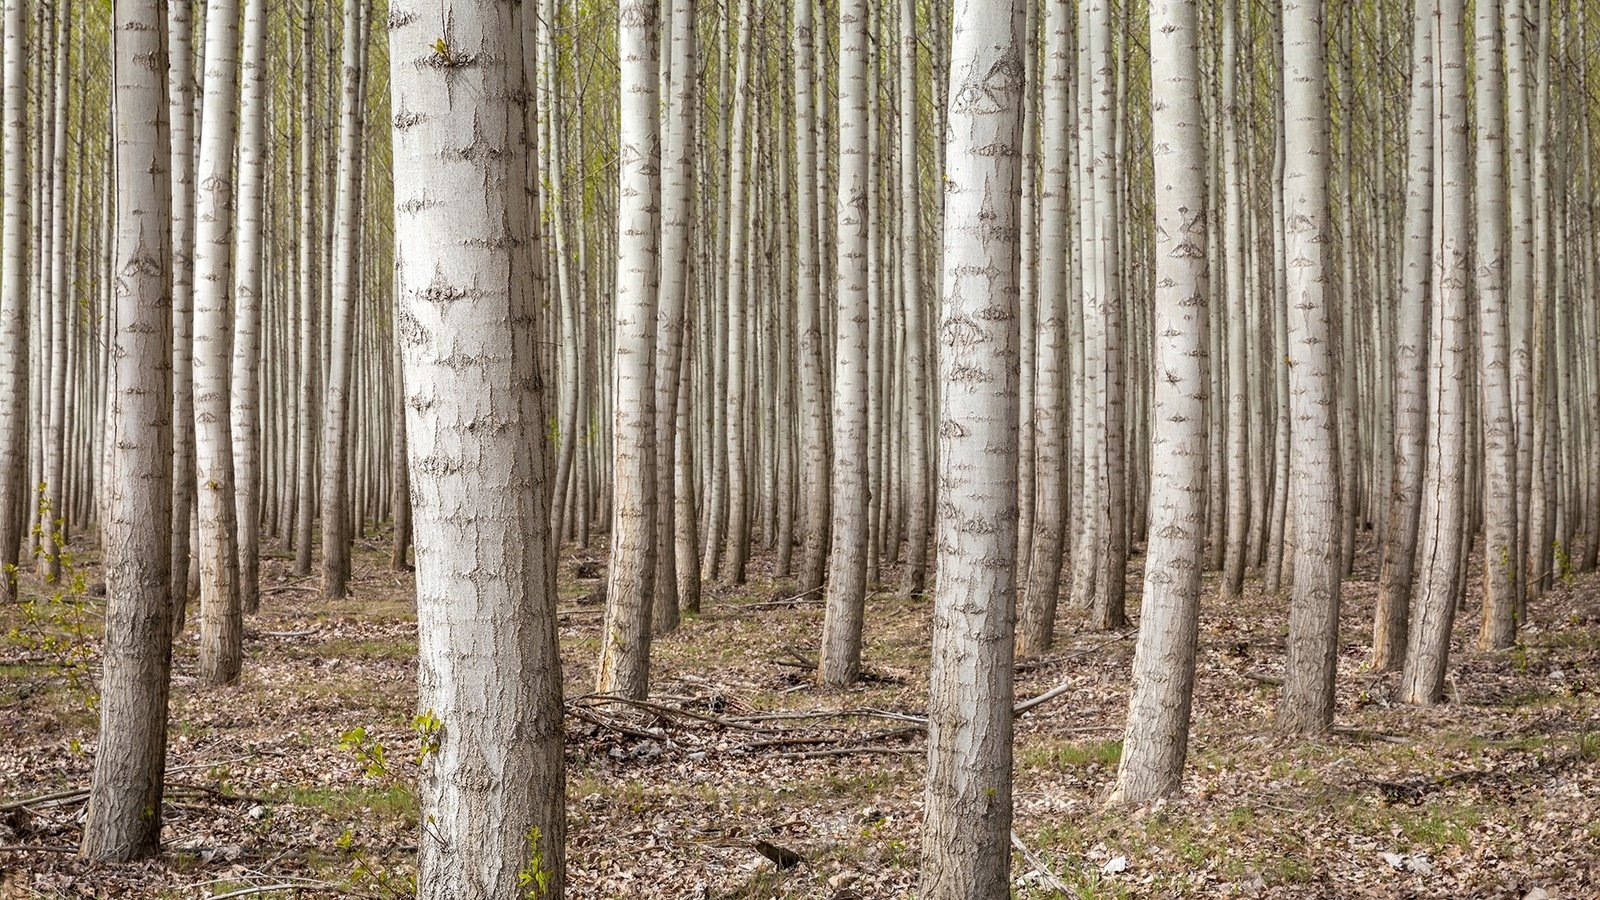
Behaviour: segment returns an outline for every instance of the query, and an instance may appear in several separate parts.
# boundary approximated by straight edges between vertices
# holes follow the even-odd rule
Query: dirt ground
[[[1270,731],[1286,627],[1285,603],[1252,581],[1242,601],[1223,606],[1209,590],[1204,602],[1194,730],[1183,799],[1137,815],[1102,808],[1119,753],[1134,632],[1091,633],[1064,607],[1053,653],[1018,664],[1018,700],[1062,689],[1017,722],[1014,888],[1016,897],[1427,897],[1600,898],[1600,578],[1572,579],[1535,604],[1520,646],[1498,655],[1473,651],[1477,611],[1460,615],[1446,707],[1419,711],[1390,703],[1395,679],[1366,671],[1376,563],[1364,556],[1344,594],[1336,731],[1318,740],[1283,740]],[[128,866],[91,865],[75,857],[94,740],[93,690],[102,592],[92,558],[81,562],[65,598],[0,611],[0,616],[0,897],[409,897],[416,824],[415,618],[408,576],[388,571],[379,541],[360,547],[351,598],[330,606],[278,556],[263,563],[263,611],[247,622],[245,676],[231,689],[198,685],[193,628],[175,652],[164,858]],[[652,706],[620,712],[585,701],[594,673],[603,553],[571,551],[562,557],[562,636],[568,702],[569,896],[580,898],[912,898],[918,854],[930,602],[877,593],[868,602],[864,683],[844,693],[816,690],[807,669],[820,633],[822,605],[762,576],[743,586],[707,588],[703,611],[655,645]],[[1140,559],[1130,568],[1130,603],[1137,603]]]

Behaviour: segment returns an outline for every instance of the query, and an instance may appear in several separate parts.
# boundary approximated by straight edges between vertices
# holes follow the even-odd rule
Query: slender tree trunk
[[[236,272],[231,424],[234,462],[241,607],[246,614],[254,613],[259,605],[260,438],[258,369],[262,323],[264,183],[266,163],[266,71],[267,12],[264,0],[246,0],[240,110],[238,228],[235,260]]]
[[[1024,101],[1024,14],[1021,2],[1000,3],[960,0],[954,11],[944,175],[944,282],[939,345],[939,509],[929,705],[928,758],[921,857],[921,896],[927,900],[985,900],[1010,896],[1013,649],[1016,532],[1019,209],[1021,118]]]
[[[1250,454],[1246,348],[1247,310],[1244,259],[1243,187],[1241,175],[1238,100],[1236,86],[1237,52],[1237,27],[1234,1],[1227,0],[1222,7],[1221,110],[1223,122],[1224,237],[1222,249],[1226,298],[1226,517],[1221,589],[1224,596],[1237,597],[1242,591],[1246,562],[1251,486],[1247,471]]]
[[[107,601],[99,734],[81,850],[90,859],[125,861],[159,854],[171,653],[170,532],[150,524],[169,521],[173,457],[171,435],[172,303],[170,147],[167,121],[166,20],[163,0],[119,0],[114,9],[116,204],[115,296],[109,436],[107,519],[103,524]],[[17,20],[8,14],[8,39]]]
[[[297,408],[296,518],[294,523],[295,573],[303,577],[311,574],[313,555],[313,527],[316,507],[317,435],[318,411],[321,405],[321,348],[320,309],[317,270],[318,251],[323,245],[317,229],[315,149],[319,144],[314,133],[313,99],[316,94],[316,67],[313,63],[313,0],[304,0],[302,7],[301,52],[305,67],[303,91],[301,95],[299,209],[300,240],[299,277],[299,392]]]
[[[727,328],[725,433],[727,477],[727,548],[723,573],[730,584],[743,584],[750,545],[749,448],[754,441],[746,426],[746,368],[749,351],[749,299],[747,295],[747,271],[754,254],[753,230],[748,228],[750,191],[746,171],[746,146],[750,106],[750,78],[754,8],[750,1],[740,3],[736,51],[737,57],[728,152],[727,184],[728,210],[724,225],[728,231]]]
[[[1289,342],[1285,352],[1290,370],[1290,413],[1294,421],[1294,451],[1292,459],[1294,567],[1284,687],[1277,726],[1287,733],[1321,732],[1332,724],[1337,651],[1340,568],[1339,454],[1337,444],[1338,387],[1333,366],[1333,311],[1328,300],[1326,247],[1330,236],[1327,190],[1327,82],[1322,32],[1323,0],[1283,0],[1285,155],[1284,202]]]
[[[323,407],[323,466],[320,503],[322,530],[322,591],[325,599],[343,599],[351,571],[351,472],[350,455],[353,435],[350,398],[356,349],[354,342],[358,285],[355,260],[360,212],[360,164],[363,97],[361,93],[361,48],[366,40],[363,25],[367,18],[363,8],[367,0],[347,0],[344,5],[344,36],[342,52],[342,70],[334,248],[328,376]]]
[[[929,446],[925,300],[922,290],[921,187],[917,114],[917,66],[918,38],[915,0],[901,0],[899,45],[900,235],[900,286],[904,317],[904,341],[906,428],[905,489],[907,500],[906,530],[908,541],[901,593],[911,597],[925,590],[931,501]]]
[[[1479,388],[1483,407],[1482,415],[1486,488],[1483,494],[1486,527],[1483,616],[1478,643],[1485,650],[1504,649],[1514,641],[1516,632],[1517,587],[1516,454],[1509,353],[1509,330],[1504,289],[1506,200],[1501,61],[1501,13],[1499,0],[1477,0],[1475,22],[1476,177],[1474,194],[1477,212],[1472,266],[1478,309]]]
[[[1439,0],[1436,141],[1440,168],[1434,191],[1433,305],[1430,312],[1431,340],[1426,464],[1421,513],[1420,564],[1413,590],[1407,651],[1399,687],[1399,700],[1412,704],[1432,704],[1442,699],[1445,672],[1466,540],[1462,517],[1465,492],[1467,389],[1471,373],[1468,331],[1468,298],[1471,272],[1469,162],[1464,0]],[[1480,2],[1478,23],[1483,24],[1491,2]],[[1495,41],[1480,32],[1480,40]]]
[[[1155,0],[1150,11],[1153,160],[1156,223],[1153,394],[1150,525],[1145,567],[1143,614],[1135,656],[1130,709],[1112,802],[1137,805],[1178,792],[1181,785],[1192,703],[1204,534],[1203,521],[1208,448],[1206,351],[1208,347],[1206,177],[1203,116],[1199,98],[1198,28],[1195,4],[1186,0]],[[1225,5],[1224,27],[1231,37],[1232,2]]]
[[[1017,653],[1024,656],[1045,652],[1051,647],[1059,594],[1067,503],[1066,486],[1067,370],[1067,306],[1077,298],[1068,297],[1069,181],[1072,159],[1068,136],[1072,128],[1071,71],[1077,62],[1072,52],[1070,0],[1050,0],[1045,8],[1046,58],[1041,108],[1043,119],[1041,152],[1044,161],[1040,184],[1040,224],[1038,259],[1034,397],[1032,422],[1034,463],[1032,535],[1025,594],[1019,620]]]
[[[66,532],[65,485],[65,414],[68,341],[67,229],[68,131],[71,89],[67,74],[72,63],[70,33],[72,0],[63,0],[55,5],[56,36],[54,57],[53,128],[50,190],[47,200],[51,219],[49,256],[48,305],[41,307],[41,317],[48,317],[48,341],[40,344],[43,415],[43,481],[39,525],[40,555],[37,561],[39,573],[47,583],[54,583],[61,575]]]
[[[839,170],[837,187],[836,340],[833,404],[833,515],[827,599],[818,672],[819,683],[830,688],[848,685],[859,678],[867,567],[868,523],[868,282],[869,278],[867,182],[871,176],[868,148],[868,0],[839,0]]]
[[[26,308],[29,292],[27,247],[30,228],[30,186],[28,180],[29,132],[25,0],[5,0],[4,165],[3,265],[5,276],[0,285],[0,604],[9,604],[17,598],[16,573],[25,533],[27,490],[28,330]]]
[[[817,134],[820,111],[814,109],[813,40],[812,0],[795,0],[793,7],[794,76],[797,206],[797,315],[803,468],[801,482],[804,495],[804,540],[798,589],[801,594],[813,594],[822,590],[828,560],[831,520],[831,486],[823,323],[821,305],[821,267],[819,257],[819,207]]]
[[[612,544],[597,691],[637,699],[647,696],[656,550],[655,332],[657,313],[659,173],[660,149],[658,128],[655,0],[624,0],[619,9],[618,53],[621,64],[619,208],[617,222],[613,436]]]
[[[229,400],[230,332],[229,287],[232,283],[233,167],[239,40],[237,0],[208,0],[206,19],[204,98],[196,182],[199,186],[196,214],[194,320],[194,415],[197,453],[198,541],[202,627],[200,651],[201,677],[211,684],[226,684],[238,679],[241,664],[242,632]]]

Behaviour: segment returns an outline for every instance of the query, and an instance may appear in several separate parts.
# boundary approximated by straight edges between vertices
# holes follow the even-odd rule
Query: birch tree
[[[390,6],[388,21],[394,174],[396,324],[403,351],[408,446],[414,513],[419,646],[419,706],[439,721],[437,749],[424,760],[417,893],[423,899],[522,896],[535,887],[545,896],[561,897],[565,880],[561,678],[557,643],[545,441],[545,404],[537,329],[540,290],[531,256],[527,170],[528,142],[519,6],[492,0],[449,0],[442,22],[431,7]]]
[[[939,327],[939,366],[937,555],[929,691],[928,755],[921,855],[921,896],[930,900],[971,900],[1009,896],[1012,745],[1013,628],[1017,508],[1019,232],[1022,115],[1025,89],[1024,4],[960,0],[953,11],[944,174],[943,286]]]
[[[167,118],[167,24],[164,0],[118,0],[113,10],[116,222],[111,403],[108,407],[107,520],[103,526],[107,602],[99,731],[81,852],[93,860],[123,861],[158,855],[160,846],[171,652],[170,533],[156,526],[170,519],[172,456],[171,436],[172,282],[170,152]]]
[[[1150,9],[1153,159],[1155,198],[1155,345],[1149,541],[1145,562],[1143,614],[1135,652],[1130,707],[1112,802],[1138,805],[1178,792],[1186,753],[1193,694],[1208,457],[1207,392],[1208,321],[1206,179],[1203,115],[1199,98],[1197,6],[1189,0],[1155,0]],[[1231,1],[1222,15],[1232,16]]]

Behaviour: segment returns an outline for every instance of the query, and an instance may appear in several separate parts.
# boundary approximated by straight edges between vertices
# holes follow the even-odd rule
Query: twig
[[[1071,896],[1075,893],[1064,883],[1055,874],[1044,861],[1035,854],[1023,843],[1018,835],[1013,831],[1011,835],[1011,843],[1021,854],[1029,865],[1033,867],[1052,888],[1065,896]]]
[[[78,852],[77,848],[68,846],[48,845],[28,845],[0,845],[0,853],[49,853],[74,854]]]
[[[15,810],[55,801],[68,801],[84,798],[90,793],[87,787],[71,789],[0,803],[0,812]]]
[[[895,748],[872,746],[844,747],[819,750],[786,752],[776,755],[781,758],[813,758],[839,756],[859,754],[901,755],[920,754],[924,752],[921,748]]]

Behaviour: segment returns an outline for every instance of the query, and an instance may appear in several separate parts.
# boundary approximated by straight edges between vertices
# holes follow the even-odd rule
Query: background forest
[[[1593,122],[1600,107],[1600,6],[1578,0],[239,0],[4,0],[4,212],[0,273],[0,897],[1214,897],[1580,897],[1600,895],[1600,280]]]

